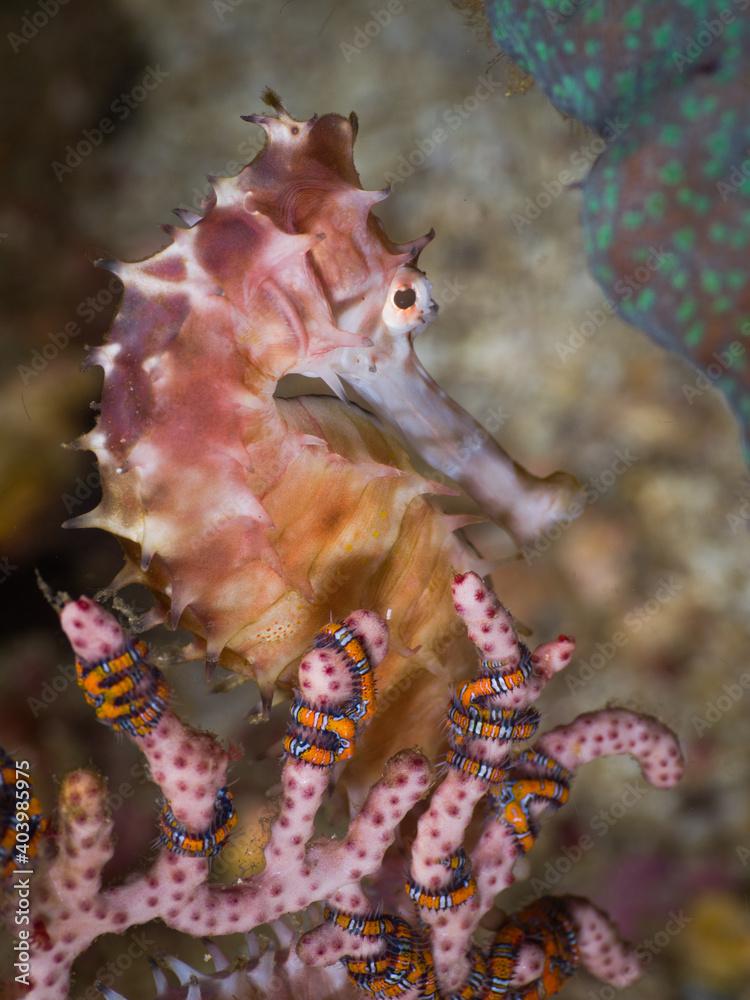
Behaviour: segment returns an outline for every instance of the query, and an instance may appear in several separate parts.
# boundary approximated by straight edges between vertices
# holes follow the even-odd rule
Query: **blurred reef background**
[[[120,877],[151,849],[156,804],[136,753],[97,724],[77,692],[63,639],[35,581],[35,569],[55,588],[92,593],[107,584],[121,563],[116,543],[99,531],[65,532],[60,522],[95,505],[99,488],[92,457],[60,448],[91,425],[100,372],[81,372],[85,345],[101,342],[118,300],[117,280],[90,264],[95,257],[141,258],[157,249],[174,206],[197,208],[207,189],[205,174],[234,174],[261,146],[263,134],[238,116],[259,110],[261,89],[274,86],[296,118],[330,110],[360,115],[357,164],[365,187],[394,186],[379,212],[395,240],[435,227],[438,236],[421,258],[442,311],[417,348],[431,373],[526,465],[539,475],[564,467],[586,484],[586,507],[574,521],[517,558],[498,530],[474,531],[475,544],[501,561],[493,577],[499,595],[539,641],[564,630],[578,638],[577,658],[542,698],[548,726],[611,701],[655,714],[677,730],[688,754],[688,776],[671,794],[648,791],[627,760],[592,764],[565,811],[546,825],[527,881],[513,888],[508,905],[546,891],[580,891],[608,909],[642,950],[648,973],[622,1000],[725,1000],[750,997],[750,770],[749,555],[750,487],[736,423],[712,381],[619,320],[586,270],[577,186],[603,148],[599,137],[560,115],[494,48],[481,21],[441,0],[116,0],[32,3],[5,0],[0,15],[3,181],[0,191],[0,465],[3,484],[0,496],[0,744],[33,760],[40,799],[50,809],[62,774],[91,763],[108,774],[119,847],[110,875]],[[283,730],[283,705],[265,725],[247,724],[258,700],[252,686],[207,696],[201,665],[179,663],[180,637],[166,633],[158,647],[176,662],[167,670],[188,718],[249,749],[236,787],[241,815],[270,816],[278,770],[274,740]],[[151,925],[125,939],[103,938],[78,965],[76,998],[93,996],[90,985],[102,970],[126,996],[149,996],[147,955],[166,950],[200,964],[203,947]],[[259,843],[238,840],[223,859],[227,875],[239,875],[257,864]],[[609,1000],[615,993],[580,975],[563,993],[572,1000]],[[137,613],[149,606],[146,594],[133,592],[128,602]]]

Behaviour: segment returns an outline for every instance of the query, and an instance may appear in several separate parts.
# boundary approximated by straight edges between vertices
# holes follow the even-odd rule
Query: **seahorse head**
[[[367,364],[377,360],[371,349],[386,343],[388,337],[408,335],[427,323],[436,310],[428,281],[417,265],[419,254],[433,233],[400,247],[390,241],[372,210],[389,192],[363,190],[354,164],[353,147],[357,132],[357,117],[328,114],[301,122],[291,117],[273,94],[266,94],[276,114],[245,116],[247,121],[260,125],[268,133],[265,148],[238,176],[217,181],[207,215],[188,231],[175,233],[175,242],[162,253],[163,261],[187,276],[200,274],[207,287],[214,283],[221,306],[245,322],[240,345],[250,363],[275,380],[290,371],[324,375],[341,394],[335,374],[321,360],[330,352],[345,348],[367,348]]]

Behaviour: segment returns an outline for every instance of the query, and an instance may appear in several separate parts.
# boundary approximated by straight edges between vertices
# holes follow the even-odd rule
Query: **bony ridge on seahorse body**
[[[390,241],[372,210],[388,192],[363,190],[352,158],[357,119],[333,114],[297,121],[268,93],[273,113],[247,116],[268,133],[264,150],[235,177],[213,179],[213,192],[202,217],[180,214],[187,228],[169,228],[171,243],[141,261],[107,264],[123,281],[124,295],[106,344],[94,349],[89,360],[105,369],[97,426],[78,442],[97,453],[104,497],[98,508],[74,520],[77,526],[105,528],[122,540],[129,563],[112,586],[141,581],[156,591],[171,627],[181,622],[203,637],[212,662],[228,647],[244,661],[238,665],[267,684],[298,655],[303,637],[353,584],[352,551],[368,566],[356,579],[373,579],[384,607],[396,607],[404,647],[427,646],[423,612],[402,571],[417,543],[432,567],[436,558],[470,568],[472,555],[452,534],[460,525],[422,498],[461,487],[483,515],[503,524],[523,543],[568,514],[575,484],[561,472],[538,480],[512,461],[496,441],[431,379],[415,355],[414,337],[436,313],[429,282],[417,263],[432,234],[399,246]],[[319,396],[286,397],[289,375],[320,376],[339,397],[361,403],[353,407]],[[439,474],[430,479],[415,469],[394,442],[389,428]]]

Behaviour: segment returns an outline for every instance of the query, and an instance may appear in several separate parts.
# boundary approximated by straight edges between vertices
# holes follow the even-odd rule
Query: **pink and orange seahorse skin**
[[[417,358],[412,339],[435,314],[430,285],[416,261],[432,234],[400,247],[389,241],[372,209],[387,193],[363,191],[352,159],[357,119],[332,114],[296,122],[271,94],[275,114],[248,117],[267,131],[266,148],[237,177],[218,180],[203,218],[182,212],[187,228],[170,228],[171,244],[141,262],[108,264],[125,284],[122,302],[107,344],[92,351],[91,362],[105,369],[100,419],[79,444],[97,453],[104,491],[101,506],[73,523],[104,528],[122,539],[128,562],[115,584],[147,582],[161,602],[146,624],[166,616],[173,627],[180,621],[205,639],[208,655],[258,679],[266,693],[300,653],[311,630],[355,604],[390,611],[395,644],[382,673],[385,689],[421,668],[440,673],[455,635],[449,589],[450,569],[478,568],[477,556],[453,532],[472,520],[491,518],[525,540],[564,515],[575,486],[563,473],[539,481],[515,464],[495,441],[431,379]],[[292,374],[322,378],[339,398],[277,399],[280,380]],[[465,514],[448,518],[427,496],[447,492],[463,496]],[[433,479],[416,472],[403,444],[436,471]],[[478,442],[470,460],[461,459],[467,438]],[[353,391],[360,405],[346,401]]]

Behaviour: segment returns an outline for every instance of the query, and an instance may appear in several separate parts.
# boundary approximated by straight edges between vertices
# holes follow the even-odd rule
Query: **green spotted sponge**
[[[583,227],[591,271],[621,315],[667,348],[688,357],[724,391],[740,419],[747,443],[750,433],[750,0],[490,0],[487,5],[494,35],[501,48],[533,76],[559,110],[596,130],[608,143],[583,185]]]

